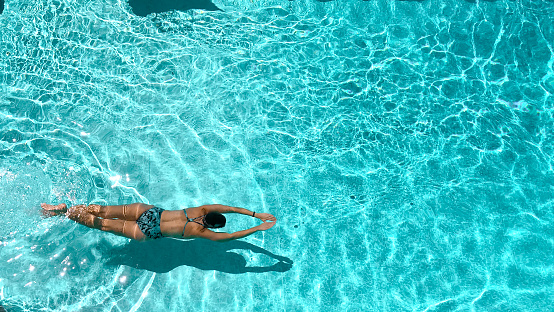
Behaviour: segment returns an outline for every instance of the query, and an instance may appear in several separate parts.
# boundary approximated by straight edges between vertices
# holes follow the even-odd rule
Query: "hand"
[[[256,213],[255,216],[256,217],[261,220],[265,222],[266,221],[276,221],[276,218],[272,215],[268,213]]]
[[[259,225],[258,224],[258,229],[262,231],[264,231],[274,226],[276,222],[265,222],[263,223]]]

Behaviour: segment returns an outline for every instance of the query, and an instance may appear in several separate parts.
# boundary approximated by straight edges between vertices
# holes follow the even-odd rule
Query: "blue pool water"
[[[0,20],[0,306],[10,311],[549,311],[554,309],[554,133],[554,30],[552,1],[414,1],[216,0],[204,3],[222,11],[175,11],[137,16],[125,0],[68,0],[6,1]],[[274,228],[234,242],[219,244],[201,241],[158,240],[141,244],[82,226],[63,218],[41,218],[40,202],[117,204],[141,201],[172,210],[216,202],[274,214],[279,220]],[[237,231],[257,224],[254,219],[231,215],[227,231]]]

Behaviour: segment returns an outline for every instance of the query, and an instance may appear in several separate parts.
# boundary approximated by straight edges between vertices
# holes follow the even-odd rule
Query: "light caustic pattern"
[[[144,18],[133,16],[124,1],[54,1],[9,3],[0,18],[0,176],[3,223],[0,254],[0,303],[17,310],[45,308],[53,311],[100,310],[328,311],[549,310],[553,301],[553,136],[552,95],[554,91],[552,1],[443,2],[377,1],[326,2],[308,1],[213,1],[226,12],[170,12]],[[195,255],[205,255],[201,245],[167,242],[156,245],[127,245],[123,239],[88,229],[61,218],[41,219],[35,201],[100,204],[144,201],[169,209],[219,202],[276,214],[279,223],[268,232],[253,234],[231,253],[214,249],[227,264],[209,259],[199,263]],[[232,219],[230,231],[254,225],[254,220]],[[246,267],[266,268],[267,273],[236,274]],[[280,264],[280,256],[294,260],[292,269]],[[17,213],[22,207],[20,198],[24,198],[25,223]]]

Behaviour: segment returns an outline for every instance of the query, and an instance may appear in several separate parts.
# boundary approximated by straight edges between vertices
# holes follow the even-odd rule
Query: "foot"
[[[67,205],[64,203],[56,205],[52,205],[44,203],[41,204],[42,209],[46,210],[47,211],[61,211],[65,212],[67,209]]]
[[[66,204],[53,205],[42,203],[41,205],[42,209],[42,213],[43,217],[47,218],[66,213],[67,209],[67,208]]]

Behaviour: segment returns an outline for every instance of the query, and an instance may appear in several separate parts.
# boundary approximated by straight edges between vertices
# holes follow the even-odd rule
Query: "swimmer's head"
[[[210,228],[220,228],[224,227],[226,223],[226,219],[224,215],[218,212],[210,212],[205,216],[204,223],[205,227]]]

